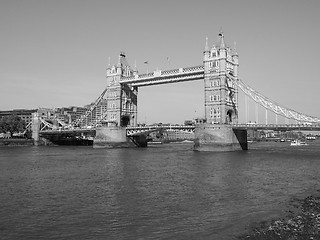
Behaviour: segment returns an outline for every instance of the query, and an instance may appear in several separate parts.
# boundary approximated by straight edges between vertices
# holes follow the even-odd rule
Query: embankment
[[[12,138],[8,138],[10,139],[0,139],[0,146],[30,146],[34,145],[34,143],[33,139],[22,139],[16,138],[18,139]]]

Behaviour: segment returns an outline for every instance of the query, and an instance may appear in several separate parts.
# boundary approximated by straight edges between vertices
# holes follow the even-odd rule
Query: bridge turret
[[[136,64],[136,60],[135,63],[133,71],[133,75],[135,76],[138,75],[137,65]]]
[[[219,34],[220,41],[219,50],[219,68],[220,72],[224,73],[225,71],[226,73],[226,63],[227,51],[224,39],[224,35],[222,31]]]
[[[239,58],[236,48],[236,42],[234,42],[234,46],[233,50],[232,57],[234,64],[233,76],[237,78],[238,76],[239,59]]]
[[[204,52],[203,51],[204,57],[203,62],[204,66],[204,70],[207,71],[209,68],[209,63],[210,53],[208,45],[208,37],[206,37],[206,42]]]
[[[120,75],[121,75],[122,71],[121,57],[122,59],[123,56],[121,52],[119,55],[117,66],[117,74]]]

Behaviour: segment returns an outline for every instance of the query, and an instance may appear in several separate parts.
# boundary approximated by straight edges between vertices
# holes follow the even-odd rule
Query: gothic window
[[[109,106],[110,109],[115,109],[116,108],[116,104],[114,103],[110,103]]]
[[[213,101],[213,96],[211,94],[209,97],[209,101]]]
[[[213,118],[213,108],[210,108],[210,118]]]

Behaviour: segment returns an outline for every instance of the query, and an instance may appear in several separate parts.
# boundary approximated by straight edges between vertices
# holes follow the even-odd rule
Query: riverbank
[[[0,146],[33,146],[34,144],[34,143],[33,139],[26,139],[14,138],[10,138],[8,139],[0,139]]]
[[[318,194],[315,196],[309,196],[304,199],[292,199],[289,205],[288,216],[283,219],[279,219],[268,222],[262,222],[252,229],[246,234],[239,237],[238,239],[243,240],[247,240],[288,239],[292,240],[301,239],[320,239],[320,195],[318,190]]]

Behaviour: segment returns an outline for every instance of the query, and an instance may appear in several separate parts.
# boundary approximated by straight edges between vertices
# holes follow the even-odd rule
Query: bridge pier
[[[93,147],[100,148],[118,148],[139,147],[147,147],[147,140],[145,135],[139,135],[135,136],[127,137],[126,132],[126,128],[124,127],[112,126],[103,126],[101,127],[97,127],[96,130],[96,135],[93,142]]]
[[[31,127],[32,133],[32,138],[34,142],[34,145],[37,146],[39,145],[40,139],[39,132],[40,134],[40,123],[41,125],[40,118],[38,112],[36,112],[32,114],[32,123]]]
[[[194,150],[197,151],[209,151],[216,152],[227,151],[244,150],[248,150],[247,137],[247,131],[245,130],[233,129],[232,126],[225,124],[209,124],[205,123],[203,124],[196,125],[195,129]]]

